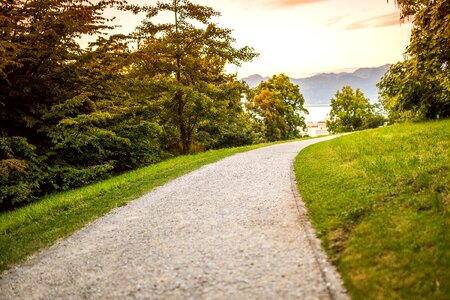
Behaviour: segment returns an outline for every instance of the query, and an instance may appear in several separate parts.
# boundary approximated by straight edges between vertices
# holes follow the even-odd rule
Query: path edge
[[[314,257],[319,268],[331,299],[336,300],[349,300],[350,298],[347,291],[344,286],[341,277],[336,268],[329,260],[328,257],[321,246],[321,240],[317,237],[316,232],[309,219],[307,207],[303,201],[299,191],[295,174],[295,159],[291,164],[290,172],[291,186],[292,193],[293,193],[299,215],[299,222],[303,229],[305,230],[308,242],[313,252]]]

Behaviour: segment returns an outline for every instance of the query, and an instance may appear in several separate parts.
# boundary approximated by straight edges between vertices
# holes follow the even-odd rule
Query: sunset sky
[[[239,77],[257,74],[268,76],[280,73],[284,73],[292,77],[302,77],[316,73],[349,70],[360,67],[374,67],[402,60],[405,49],[409,42],[411,28],[411,24],[400,24],[398,11],[393,1],[379,0],[215,0],[191,0],[195,3],[210,6],[221,12],[222,16],[214,20],[218,25],[235,30],[233,35],[237,40],[237,46],[249,45],[255,48],[260,54],[259,58],[238,68],[230,67],[228,72],[237,72]],[[139,17],[124,16],[117,19],[125,31],[139,24]],[[155,0],[132,1],[142,4],[155,4]]]

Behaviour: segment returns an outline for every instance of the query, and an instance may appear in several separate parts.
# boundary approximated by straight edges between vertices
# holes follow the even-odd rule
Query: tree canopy
[[[151,76],[156,74],[165,76],[165,83],[161,84],[161,90],[165,116],[168,126],[176,127],[181,141],[181,153],[188,153],[195,134],[201,123],[211,119],[216,119],[217,115],[225,114],[228,107],[239,105],[240,94],[234,93],[235,97],[231,99],[224,94],[223,89],[228,90],[232,87],[243,90],[236,83],[235,77],[224,74],[224,68],[227,63],[236,64],[253,59],[257,55],[251,47],[235,48],[231,45],[235,41],[231,34],[232,30],[218,27],[211,19],[221,14],[209,7],[194,4],[186,0],[174,0],[170,3],[158,3],[154,6],[143,7],[142,9],[148,15],[136,32],[139,43],[139,52],[138,73]],[[155,18],[162,12],[169,12],[172,16],[173,23],[154,23]]]
[[[362,91],[358,87],[355,91],[349,86],[344,86],[341,91],[337,91],[334,98],[331,99],[331,109],[328,120],[326,122],[327,129],[333,133],[337,133],[348,132],[370,128],[373,128],[381,125],[384,123],[384,119],[376,104],[370,104],[369,99],[365,97]]]
[[[35,0],[31,1],[4,1],[0,3],[0,127],[1,137],[0,158],[1,188],[0,203],[2,208],[14,206],[21,202],[32,201],[36,195],[85,184],[113,170],[118,157],[125,158],[118,149],[129,148],[130,142],[108,129],[113,118],[102,105],[108,101],[118,100],[108,83],[119,77],[113,52],[124,52],[124,50],[113,49],[113,38],[104,42],[112,47],[97,45],[95,49],[82,49],[76,40],[84,35],[98,35],[113,27],[102,14],[105,9],[122,5],[122,1],[99,0],[94,4],[89,1],[65,1]]]
[[[16,1],[8,0],[0,3],[0,189],[0,210],[7,209],[29,202],[42,195],[87,184],[104,177],[156,162],[173,155],[219,147],[250,144],[255,141],[256,135],[249,115],[244,111],[241,96],[246,87],[233,76],[225,73],[226,63],[239,64],[257,56],[251,47],[235,48],[231,30],[218,27],[212,20],[221,14],[211,8],[194,4],[186,0],[173,0],[150,6],[129,5],[123,0],[44,0]],[[103,16],[106,8],[146,14],[146,18],[132,35],[106,35],[113,26],[111,20]],[[172,13],[172,23],[156,23],[157,14]],[[79,38],[87,35],[95,38],[85,49],[78,44]]]
[[[450,0],[398,0],[396,2],[400,9],[402,18],[412,18],[413,26],[410,43],[406,50],[405,61],[394,64],[378,85],[380,89],[380,100],[392,121],[445,118],[450,116],[450,68],[449,64],[450,56],[450,4]]]
[[[266,82],[261,82],[253,91],[248,94],[248,100],[246,104],[248,111],[252,114],[255,121],[261,123],[261,130],[266,139],[271,141],[288,139],[298,137],[301,130],[306,128],[303,114],[309,113],[304,107],[304,98],[300,91],[299,86],[292,83],[287,75],[282,74],[280,75],[275,75]]]

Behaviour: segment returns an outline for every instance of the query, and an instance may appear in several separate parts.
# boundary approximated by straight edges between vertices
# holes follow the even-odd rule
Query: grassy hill
[[[309,210],[309,214],[327,252],[338,268],[353,299],[450,299],[450,293],[450,134],[450,120],[411,124],[404,124],[360,132],[309,147],[299,154],[295,162],[297,180],[300,192]]]

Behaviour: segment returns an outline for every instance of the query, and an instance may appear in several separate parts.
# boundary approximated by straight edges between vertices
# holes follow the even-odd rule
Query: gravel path
[[[0,280],[0,299],[348,299],[333,268],[327,263],[305,215],[304,208],[296,195],[292,171],[293,159],[300,150],[310,144],[331,138],[326,138],[276,145],[236,155],[207,166],[162,186],[124,207],[119,208],[63,241],[31,259],[26,263],[3,274]]]

